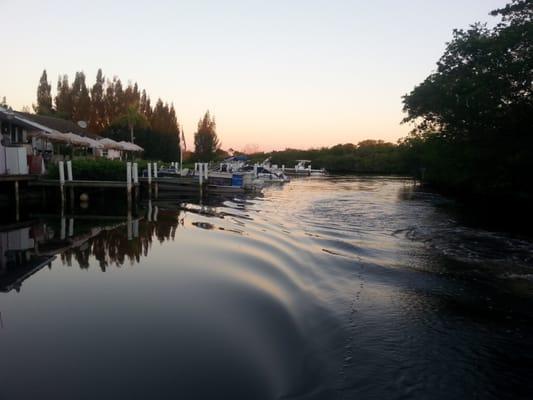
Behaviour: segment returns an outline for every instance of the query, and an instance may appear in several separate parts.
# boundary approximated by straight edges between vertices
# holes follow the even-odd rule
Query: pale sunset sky
[[[263,150],[328,146],[349,142],[356,143],[367,138],[394,141],[407,134],[410,128],[399,124],[403,117],[401,98],[433,70],[454,28],[464,28],[477,21],[495,23],[487,13],[506,4],[506,0],[397,0],[347,1],[335,0],[203,1],[120,1],[0,0],[2,19],[0,45],[0,93],[14,109],[20,109],[35,102],[37,84],[43,69],[47,70],[54,97],[58,74],[68,74],[71,83],[76,71],[84,70],[89,88],[93,84],[99,66],[107,78],[118,76],[124,84],[135,81],[148,92],[154,104],[158,97],[174,103],[180,124],[184,127],[189,150],[198,120],[208,108],[216,117],[218,134],[224,149],[254,145]]]

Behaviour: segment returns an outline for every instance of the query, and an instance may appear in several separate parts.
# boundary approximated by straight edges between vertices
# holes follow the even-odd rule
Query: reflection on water
[[[271,187],[260,197],[214,199],[208,205],[186,199],[151,202],[129,214],[124,210],[95,207],[66,214],[34,210],[24,222],[0,227],[0,398],[229,398],[233,399],[428,398],[527,398],[533,388],[533,300],[533,244],[530,239],[463,224],[461,216],[444,198],[417,190],[407,179],[361,178],[298,179],[283,187]]]

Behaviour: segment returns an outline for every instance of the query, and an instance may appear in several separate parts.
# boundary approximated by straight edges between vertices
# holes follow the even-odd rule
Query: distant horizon
[[[136,82],[155,100],[159,98],[175,106],[179,123],[184,129],[189,150],[193,146],[196,123],[207,109],[216,117],[218,134],[223,149],[242,150],[253,147],[262,151],[319,148],[371,139],[395,143],[410,132],[412,126],[399,124],[403,118],[401,96],[409,92],[432,72],[454,28],[465,28],[475,21],[494,23],[489,11],[507,4],[505,0],[492,0],[464,3],[458,0],[435,4],[417,0],[401,5],[389,0],[379,0],[363,6],[343,1],[280,2],[273,1],[266,4],[238,1],[225,2],[205,1],[190,3],[160,2],[161,7],[146,8],[141,2],[117,2],[109,4],[99,0],[90,4],[53,0],[45,4],[35,1],[20,3],[8,1],[2,5],[6,15],[25,15],[27,29],[21,31],[13,18],[4,23],[4,51],[13,61],[0,64],[0,97],[5,96],[9,105],[18,110],[36,103],[36,89],[42,70],[46,70],[55,96],[58,75],[68,74],[71,83],[77,70],[86,73],[88,87],[94,82],[97,70],[101,67],[106,78],[119,77],[123,83]]]

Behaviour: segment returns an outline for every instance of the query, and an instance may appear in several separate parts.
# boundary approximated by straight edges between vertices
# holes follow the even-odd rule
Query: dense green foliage
[[[103,158],[98,158],[94,159],[90,158],[79,158],[73,160],[72,163],[73,178],[76,180],[88,180],[111,181],[126,181],[126,162],[118,160],[110,160]],[[59,169],[57,164],[51,164],[48,166],[47,177],[53,179],[58,179],[59,175]],[[141,174],[143,170],[147,168],[148,161],[144,160],[136,160],[139,170],[139,174]],[[164,166],[164,163],[157,161],[159,166]]]
[[[72,161],[72,166],[73,176],[75,180],[91,180],[114,181],[126,181],[126,165],[124,162],[117,160],[110,160],[102,158],[97,159],[76,159]],[[59,169],[57,164],[50,164],[48,171],[48,177],[54,179],[58,179],[59,173]]]
[[[209,161],[217,159],[217,152],[220,148],[220,143],[216,133],[216,123],[214,117],[211,116],[208,110],[202,119],[199,120],[197,132],[195,133],[194,138],[195,145],[194,158],[198,161]]]
[[[473,25],[467,30],[456,30],[438,64],[438,69],[404,98],[404,109],[407,114],[405,121],[415,123],[415,128],[410,136],[403,141],[402,145],[407,151],[407,164],[424,176],[425,180],[441,188],[465,194],[484,195],[498,195],[510,193],[520,196],[533,194],[533,82],[533,0],[515,0],[502,9],[493,11],[491,15],[502,16],[502,21],[492,29],[480,24]]]
[[[48,81],[46,70],[44,70],[40,79],[39,84],[37,90],[37,105],[33,107],[36,113],[44,115],[51,114],[53,107],[52,103],[51,86]]]
[[[52,105],[51,85],[47,81],[46,70],[41,77],[37,92],[37,103],[34,109],[38,114],[49,115],[74,121],[87,121],[92,132],[115,139],[131,141],[134,136],[134,142],[144,148],[146,158],[161,159],[168,161],[179,161],[180,130],[174,106],[159,99],[153,108],[150,99],[145,90],[140,91],[137,83],[131,84],[124,88],[120,79],[115,77],[111,80],[106,80],[100,68],[96,77],[96,81],[90,90],[87,86],[85,74],[81,72],[76,72],[74,82],[70,85],[67,75],[59,76],[54,105]]]
[[[324,168],[332,173],[346,173],[350,172],[361,173],[372,173],[401,174],[407,172],[404,158],[403,149],[399,146],[394,144],[381,141],[371,140],[366,140],[355,145],[350,143],[344,144],[340,144],[327,148],[303,150],[289,149],[267,153],[260,153],[252,154],[251,157],[254,161],[260,162],[270,156],[272,163],[288,167],[292,167],[296,164],[297,160],[310,160],[313,168]]]

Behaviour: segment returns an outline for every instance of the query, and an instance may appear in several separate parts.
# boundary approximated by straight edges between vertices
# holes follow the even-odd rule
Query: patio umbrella
[[[123,141],[119,142],[119,143],[125,151],[130,151],[135,152],[144,151],[144,149],[139,146],[135,145],[134,143]]]
[[[69,143],[75,146],[85,147],[89,147],[89,143],[87,142],[86,138],[76,134],[69,132],[70,133],[65,133],[64,136],[68,139]]]
[[[106,149],[110,149],[123,150],[122,146],[117,142],[109,138],[104,138],[98,141]]]
[[[42,137],[48,140],[53,142],[64,143],[70,143],[68,137],[64,134],[57,131],[54,131],[43,135]]]
[[[104,145],[99,141],[88,137],[84,137],[84,138],[88,144],[88,147],[95,149],[103,149],[104,147]]]

